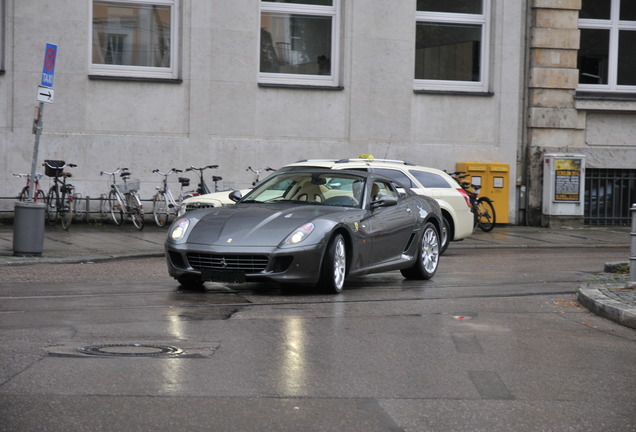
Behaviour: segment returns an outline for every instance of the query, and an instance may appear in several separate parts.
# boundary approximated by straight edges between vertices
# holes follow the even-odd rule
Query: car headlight
[[[172,229],[170,233],[170,238],[173,240],[180,240],[184,237],[189,225],[189,219],[184,218],[177,221],[173,224]]]
[[[293,245],[297,244],[301,242],[314,230],[315,226],[313,223],[308,223],[299,227],[286,237],[282,244],[285,245]]]

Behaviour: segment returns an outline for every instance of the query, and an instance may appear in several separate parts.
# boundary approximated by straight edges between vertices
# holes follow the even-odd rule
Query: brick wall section
[[[574,94],[578,84],[577,51],[579,47],[580,35],[578,28],[578,18],[582,0],[531,0],[531,20],[529,48],[529,60],[527,142],[529,170],[528,175],[528,216],[530,224],[537,224],[541,216],[543,154],[549,152],[574,152],[585,145],[585,115],[575,109]]]

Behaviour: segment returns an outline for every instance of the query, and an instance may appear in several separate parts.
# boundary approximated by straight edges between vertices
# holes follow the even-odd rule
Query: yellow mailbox
[[[493,202],[496,214],[496,223],[509,223],[509,182],[510,172],[509,164],[492,162],[485,163],[477,162],[456,162],[456,170],[466,172],[471,176],[469,180],[472,184],[476,184],[481,186],[479,194],[490,198]]]

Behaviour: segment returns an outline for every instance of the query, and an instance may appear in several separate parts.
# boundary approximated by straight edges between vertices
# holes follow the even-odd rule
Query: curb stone
[[[598,315],[616,322],[627,327],[636,329],[636,307],[631,307],[621,302],[615,300],[609,297],[596,287],[586,286],[580,286],[577,296],[577,300],[590,311]]]

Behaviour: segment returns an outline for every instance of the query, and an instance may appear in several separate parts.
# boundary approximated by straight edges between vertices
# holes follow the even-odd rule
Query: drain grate
[[[82,347],[78,347],[77,351],[84,354],[100,356],[135,357],[177,357],[185,353],[183,350],[176,347],[163,345],[143,344],[102,344]]]

